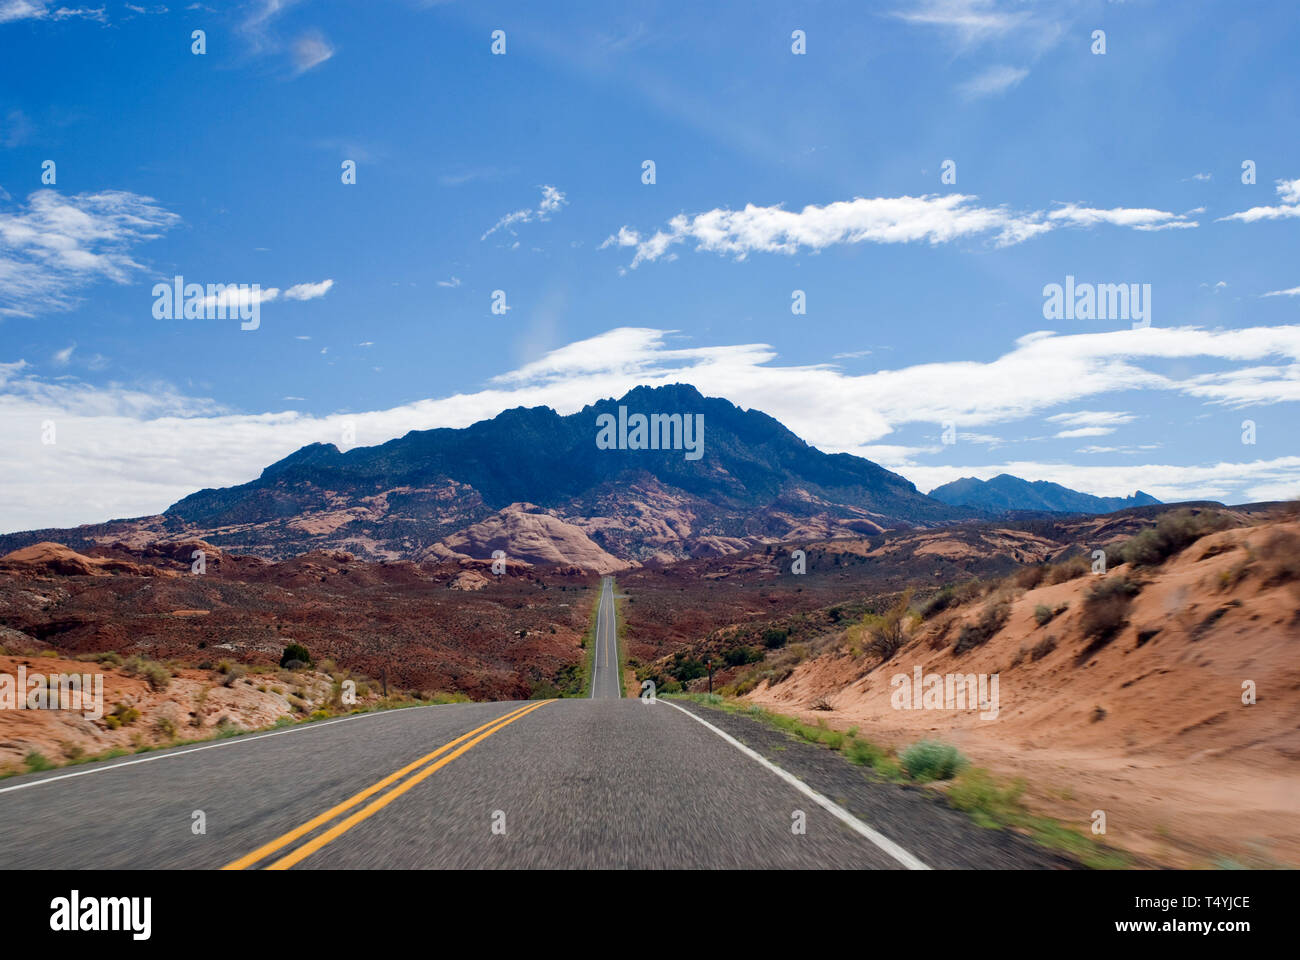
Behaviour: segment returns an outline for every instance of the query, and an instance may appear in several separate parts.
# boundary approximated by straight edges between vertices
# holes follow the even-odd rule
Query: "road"
[[[617,621],[613,590],[613,577],[603,577],[596,619],[591,691],[591,699],[617,699],[621,697],[619,678],[620,664],[618,652]]]
[[[1061,862],[1004,831],[982,830],[927,792],[874,780],[827,749],[795,740],[754,720],[690,703],[619,698],[612,581],[602,584],[592,697],[549,701],[454,704],[364,714],[0,781],[0,862],[9,868],[663,868],[797,868],[912,869],[952,867],[1063,866]]]

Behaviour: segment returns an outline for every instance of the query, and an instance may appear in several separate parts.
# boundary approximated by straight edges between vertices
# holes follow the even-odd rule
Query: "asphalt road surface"
[[[617,623],[613,591],[613,578],[604,577],[602,583],[596,622],[591,693],[591,699],[617,699],[621,697],[619,682],[619,660],[617,636]]]
[[[0,863],[9,868],[799,868],[910,869],[954,867],[1060,867],[1070,865],[1003,831],[983,830],[926,791],[877,781],[829,750],[788,737],[754,720],[689,703],[618,697],[613,583],[602,585],[592,697],[549,701],[455,704],[371,713],[0,781]]]

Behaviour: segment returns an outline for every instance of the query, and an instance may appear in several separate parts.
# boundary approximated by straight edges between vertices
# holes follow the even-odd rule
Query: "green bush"
[[[309,667],[312,663],[311,655],[305,646],[295,643],[291,643],[285,647],[280,660],[280,667],[292,669],[294,663]]]
[[[1227,528],[1232,523],[1227,516],[1214,511],[1199,511],[1188,509],[1166,514],[1160,518],[1155,527],[1143,531],[1125,543],[1118,551],[1122,560],[1135,566],[1155,566],[1176,555],[1196,541],[1207,535]]]
[[[736,666],[756,662],[763,659],[763,653],[747,646],[732,647],[724,652],[724,661],[729,666]]]
[[[762,635],[762,640],[765,646],[769,649],[776,649],[784,646],[788,639],[790,630],[782,628],[767,628]]]
[[[968,765],[968,761],[954,746],[939,741],[923,740],[907,748],[901,755],[902,766],[911,778],[921,782],[950,779]]]

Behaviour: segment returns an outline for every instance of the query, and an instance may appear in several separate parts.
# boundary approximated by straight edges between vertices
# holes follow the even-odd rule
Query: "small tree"
[[[292,669],[297,665],[310,666],[312,661],[309,651],[302,644],[292,643],[285,647],[280,662],[280,667]]]

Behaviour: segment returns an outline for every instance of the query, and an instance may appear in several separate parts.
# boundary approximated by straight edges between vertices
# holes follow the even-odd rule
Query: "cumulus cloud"
[[[1088,227],[1103,223],[1145,231],[1198,225],[1184,215],[1146,208],[1115,208],[1107,210],[1068,204],[1046,214],[1040,211],[1016,212],[1003,207],[979,206],[975,196],[956,194],[865,198],[806,206],[800,211],[787,211],[780,205],[762,207],[750,204],[740,211],[719,208],[691,216],[679,213],[665,228],[647,236],[625,225],[604,241],[600,247],[636,248],[631,267],[671,255],[671,247],[692,240],[697,251],[710,251],[744,259],[752,252],[795,254],[801,249],[815,251],[838,244],[927,242],[933,245],[969,237],[988,237],[999,247],[1016,244],[1061,226]]]
[[[1261,220],[1283,219],[1300,217],[1300,179],[1278,181],[1275,190],[1281,203],[1276,206],[1259,206],[1219,218],[1220,221],[1235,221],[1251,223]]]
[[[41,312],[68,310],[77,303],[75,291],[97,280],[126,284],[141,267],[131,256],[132,247],[157,237],[181,221],[178,216],[162,208],[153,198],[123,191],[107,191],[66,196],[48,189],[30,193],[25,205],[15,210],[0,210],[0,315],[34,316]]]
[[[536,221],[545,221],[567,203],[566,195],[553,186],[543,184],[541,200],[536,208],[526,208],[504,215],[482,235],[481,240],[486,238],[496,231],[504,229],[513,234],[514,225]]]
[[[852,375],[826,364],[780,365],[775,349],[762,343],[682,346],[670,330],[619,328],[551,351],[493,379],[481,390],[374,411],[322,416],[290,411],[249,414],[231,411],[210,400],[185,396],[165,384],[93,388],[74,379],[38,377],[24,361],[0,364],[0,421],[10,425],[12,441],[0,447],[0,474],[6,477],[6,497],[0,503],[0,530],[27,529],[154,513],[198,488],[236,484],[255,478],[266,465],[313,441],[338,442],[344,422],[353,422],[359,444],[379,444],[417,428],[462,427],[515,406],[546,405],[571,414],[599,397],[620,396],[635,385],[689,382],[706,393],[770,413],[819,449],[869,456],[928,489],[962,475],[1016,474],[1111,496],[1139,487],[1162,499],[1201,497],[1243,500],[1300,485],[1300,456],[1215,465],[1089,466],[1027,462],[940,466],[914,462],[935,450],[894,443],[890,435],[908,423],[934,426],[952,419],[964,440],[951,453],[998,440],[979,427],[1041,415],[1067,429],[1111,428],[1132,415],[1113,411],[1065,409],[1084,400],[1124,390],[1163,392],[1230,407],[1300,400],[1300,325],[1224,330],[1153,328],[1065,336],[1042,332],[1022,337],[993,360],[927,363]],[[1202,357],[1235,367],[1219,373],[1178,378],[1153,368]],[[58,444],[42,446],[40,423],[49,418],[58,424]]]

